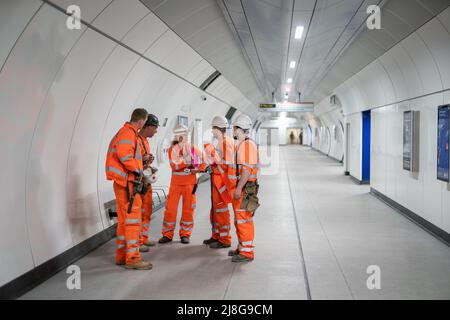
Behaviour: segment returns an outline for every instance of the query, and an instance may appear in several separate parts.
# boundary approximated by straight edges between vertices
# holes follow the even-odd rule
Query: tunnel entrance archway
[[[286,144],[291,145],[299,145],[303,144],[303,129],[301,128],[287,128],[286,131]]]

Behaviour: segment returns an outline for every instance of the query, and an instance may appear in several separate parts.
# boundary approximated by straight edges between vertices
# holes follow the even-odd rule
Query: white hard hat
[[[211,124],[212,127],[217,127],[222,129],[226,129],[228,126],[228,122],[226,118],[227,117],[221,116],[215,116],[212,121]]]
[[[174,134],[176,135],[180,135],[187,134],[188,132],[188,128],[184,125],[177,125],[173,131]]]
[[[241,114],[243,115],[238,116],[236,120],[234,121],[233,126],[239,127],[240,128],[244,130],[248,130],[251,128],[252,124],[252,120],[247,115]]]

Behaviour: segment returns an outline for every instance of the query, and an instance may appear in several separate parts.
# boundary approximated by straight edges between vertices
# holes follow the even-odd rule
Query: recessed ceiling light
[[[295,68],[296,64],[296,61],[291,61],[290,63],[290,67],[291,69]]]
[[[295,39],[301,39],[303,34],[304,28],[303,26],[297,26],[296,28],[295,35]]]
[[[292,83],[292,78],[288,78],[287,81],[287,83],[290,83],[288,84]]]

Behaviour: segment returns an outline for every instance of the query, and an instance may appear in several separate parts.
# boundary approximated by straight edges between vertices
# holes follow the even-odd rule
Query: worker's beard
[[[240,141],[245,139],[245,134],[241,131],[237,131],[239,132],[235,133],[234,138],[235,140]]]

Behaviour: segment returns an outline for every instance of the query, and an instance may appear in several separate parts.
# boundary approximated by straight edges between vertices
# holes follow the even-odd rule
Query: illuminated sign
[[[260,104],[260,109],[270,109],[278,107],[275,105],[277,104]]]
[[[450,181],[449,172],[449,160],[450,156],[449,152],[449,134],[450,112],[450,105],[439,106],[438,113],[438,134],[437,157],[437,179],[443,181],[448,182]]]
[[[302,102],[298,103],[288,103],[266,104],[260,104],[260,111],[275,112],[313,112],[314,110],[314,103],[312,102]]]

